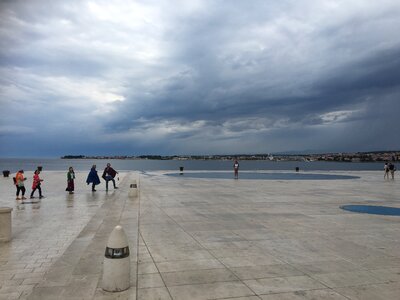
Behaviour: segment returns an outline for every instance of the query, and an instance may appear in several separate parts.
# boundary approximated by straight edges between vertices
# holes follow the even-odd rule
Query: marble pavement
[[[276,180],[192,179],[184,177],[169,177],[160,172],[141,173],[132,171],[120,174],[119,189],[106,192],[103,182],[93,194],[85,183],[86,173],[77,173],[75,195],[65,193],[65,172],[45,172],[43,190],[45,197],[38,203],[23,204],[15,200],[15,191],[10,178],[0,178],[0,206],[12,206],[13,238],[10,243],[0,243],[0,299],[226,299],[374,299],[400,299],[400,217],[359,214],[340,210],[340,206],[346,204],[367,204],[400,207],[400,181],[384,181],[382,172],[336,172],[341,174],[358,175],[361,179],[341,180]],[[118,223],[123,226],[130,242],[131,258],[131,289],[118,293],[103,292],[100,285],[105,246],[109,234]],[[140,192],[138,198],[128,198],[129,185],[135,178],[138,182]],[[28,193],[32,174],[27,172]]]

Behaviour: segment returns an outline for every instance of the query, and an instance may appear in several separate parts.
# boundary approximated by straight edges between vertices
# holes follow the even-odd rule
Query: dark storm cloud
[[[16,150],[17,140],[27,140],[31,145],[27,151],[47,152],[41,145],[49,141],[54,153],[65,154],[61,149],[80,149],[86,153],[186,153],[263,152],[302,150],[327,150],[348,151],[400,147],[398,139],[388,139],[399,112],[400,39],[398,35],[400,4],[395,1],[319,1],[174,1],[173,5],[168,1],[3,1],[0,5],[0,100],[2,107],[0,126],[0,138],[8,145],[0,147],[0,155]]]
[[[155,95],[148,105],[141,105],[141,110],[135,107],[131,113],[126,113],[129,109],[130,102],[121,103],[121,109],[125,112],[126,118],[116,121],[109,127],[113,130],[124,130],[130,127],[135,127],[134,121],[128,122],[135,115],[157,121],[161,117],[184,120],[188,122],[201,119],[216,120],[228,120],[232,118],[258,116],[272,118],[287,118],[294,122],[301,122],[305,124],[317,124],[323,122],[321,119],[317,120],[311,116],[329,112],[333,110],[351,109],[368,103],[371,97],[376,98],[378,102],[380,97],[400,86],[400,49],[391,49],[380,52],[359,61],[353,62],[335,69],[324,77],[315,79],[308,89],[308,93],[300,97],[286,96],[283,90],[280,98],[268,96],[268,90],[262,87],[255,89],[251,86],[247,88],[243,82],[237,82],[235,86],[242,85],[241,93],[228,95],[218,94],[218,102],[209,104],[206,99],[210,89],[215,88],[202,83],[200,78],[187,78],[180,76],[169,78],[164,90],[159,95]],[[188,88],[196,83],[202,87],[197,87],[200,92]],[[155,110],[150,108],[155,106],[159,107]],[[392,98],[395,103],[397,98]]]

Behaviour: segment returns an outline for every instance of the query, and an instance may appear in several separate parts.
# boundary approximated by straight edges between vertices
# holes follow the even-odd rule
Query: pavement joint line
[[[136,255],[136,291],[135,295],[136,299],[138,299],[139,281],[139,265],[140,245],[141,234],[140,231],[141,209],[141,194],[140,187],[141,189],[140,182],[141,174],[139,173],[137,177],[137,198],[138,202],[137,225],[137,237],[136,244],[137,248]]]

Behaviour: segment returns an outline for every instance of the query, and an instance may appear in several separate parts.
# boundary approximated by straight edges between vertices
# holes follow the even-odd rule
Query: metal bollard
[[[138,192],[137,189],[137,185],[136,180],[133,180],[133,182],[130,186],[130,189],[128,195],[130,197],[136,197]]]
[[[11,240],[12,234],[12,228],[11,211],[14,209],[7,207],[0,207],[0,242],[7,242]]]
[[[130,264],[128,239],[122,227],[118,224],[111,233],[106,246],[103,268],[102,289],[111,292],[117,292],[127,290],[130,286]]]

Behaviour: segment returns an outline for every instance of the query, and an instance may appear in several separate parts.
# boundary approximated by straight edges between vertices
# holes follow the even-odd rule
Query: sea
[[[183,167],[185,171],[196,170],[210,170],[217,171],[232,170],[233,166],[233,161],[223,160],[165,160],[135,159],[78,159],[42,158],[0,158],[0,171],[7,170],[13,173],[21,169],[28,171],[33,171],[39,166],[43,167],[43,171],[62,171],[72,167],[77,171],[89,171],[92,165],[96,165],[98,170],[104,169],[107,163],[111,163],[112,167],[119,171],[136,171],[177,170]],[[239,161],[241,170],[295,170],[296,168],[305,171],[383,171],[383,162],[338,162],[316,161],[307,162],[303,161],[283,161],[249,160]]]

